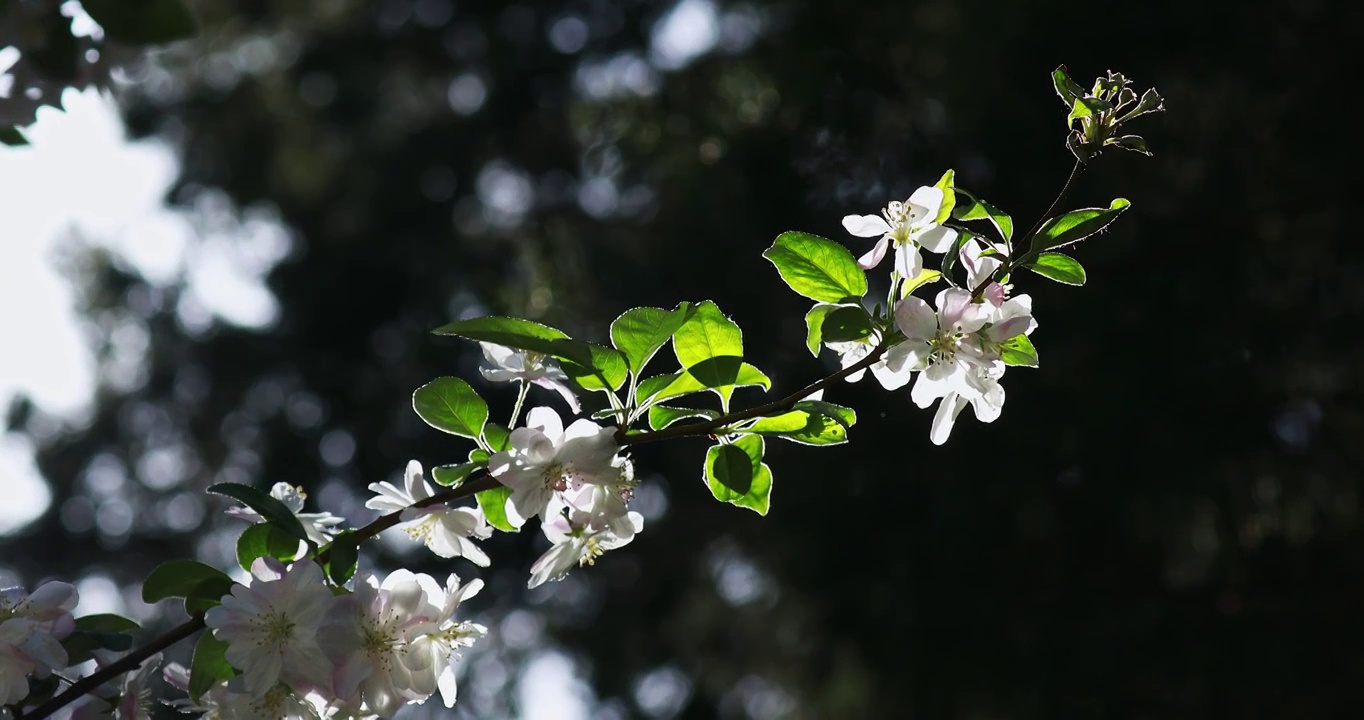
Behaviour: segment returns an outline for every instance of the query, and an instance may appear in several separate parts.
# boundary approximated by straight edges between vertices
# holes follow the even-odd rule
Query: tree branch
[[[979,298],[981,294],[994,280],[995,275],[1010,272],[1015,265],[1015,259],[1028,257],[1032,252],[1032,240],[1044,225],[1055,213],[1064,200],[1075,182],[1087,166],[1077,159],[1072,168],[1069,175],[1062,188],[1051,204],[1034,225],[1021,239],[1028,241],[1029,247],[1021,256],[1008,258],[994,273],[982,280],[980,284],[972,290],[972,298]]]

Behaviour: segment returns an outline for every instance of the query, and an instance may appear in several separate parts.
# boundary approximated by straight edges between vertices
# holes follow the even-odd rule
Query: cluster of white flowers
[[[483,584],[477,580],[462,585],[457,576],[451,574],[443,588],[431,577],[399,569],[381,582],[370,574],[356,580],[354,593],[334,595],[325,582],[321,568],[313,561],[300,561],[287,568],[274,559],[262,558],[253,563],[251,584],[237,586],[204,616],[217,639],[226,643],[226,660],[242,674],[213,687],[185,709],[205,713],[208,718],[355,718],[390,717],[406,704],[421,703],[438,691],[449,708],[456,700],[456,664],[461,650],[486,634],[484,626],[454,618],[462,601],[476,594]],[[179,686],[187,681],[182,668],[170,666],[166,675],[168,681]]]
[[[1002,266],[998,256],[1007,251],[1004,246],[985,247],[975,237],[961,244],[960,261],[967,273],[967,289],[952,287],[939,291],[933,307],[912,294],[895,302],[894,325],[904,337],[869,368],[886,390],[896,390],[909,383],[914,373],[919,373],[910,394],[917,407],[925,408],[941,400],[929,434],[933,444],[945,443],[960,412],[969,403],[979,421],[990,423],[1000,415],[1005,397],[1000,380],[1006,367],[1001,355],[1004,344],[1018,336],[1029,334],[1038,326],[1031,313],[1031,298],[1025,294],[1009,298],[1010,287],[994,281],[991,276]],[[955,248],[958,233],[937,223],[945,192],[938,187],[921,187],[905,202],[892,202],[880,216],[846,216],[842,224],[852,235],[878,238],[873,249],[858,261],[865,269],[879,264],[889,246],[894,245],[897,254],[892,284],[917,278],[923,270],[921,249],[942,254]],[[882,338],[873,337],[860,341],[827,344],[839,354],[845,369],[866,357]],[[846,379],[855,382],[864,375],[859,371]]]
[[[76,627],[71,613],[78,601],[78,593],[73,585],[62,582],[49,582],[37,587],[31,595],[19,587],[0,589],[0,706],[17,703],[29,694],[27,675],[42,679],[68,666],[68,655],[61,643]]]

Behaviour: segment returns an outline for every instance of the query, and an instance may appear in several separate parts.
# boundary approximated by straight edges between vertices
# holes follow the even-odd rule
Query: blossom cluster
[[[12,704],[24,699],[29,693],[28,676],[43,679],[68,666],[68,655],[61,643],[76,627],[71,613],[78,601],[78,593],[73,585],[62,582],[49,582],[37,587],[31,595],[19,587],[0,589],[0,706]]]
[[[478,579],[464,584],[452,573],[443,586],[430,576],[399,569],[381,580],[370,574],[356,580],[354,593],[333,594],[319,565],[305,560],[287,567],[268,557],[253,562],[250,585],[234,585],[231,592],[205,614],[205,622],[219,641],[226,643],[225,659],[242,674],[212,686],[196,701],[181,701],[181,708],[215,718],[357,718],[390,717],[405,704],[423,702],[438,691],[449,708],[456,700],[456,664],[461,651],[486,634],[484,626],[454,617],[463,601],[476,594],[483,584]],[[166,670],[167,681],[186,690],[189,678],[183,668],[173,665]]]
[[[943,188],[919,187],[906,202],[891,202],[882,215],[846,216],[842,224],[852,235],[876,238],[874,249],[858,260],[866,270],[880,263],[890,245],[895,247],[892,294],[900,284],[921,278],[925,272],[921,250],[943,254],[959,247],[960,264],[967,272],[966,285],[940,290],[932,307],[924,300],[909,293],[895,302],[892,321],[903,339],[890,347],[869,369],[886,390],[896,390],[909,383],[914,372],[920,373],[911,390],[912,401],[923,409],[940,402],[929,433],[932,443],[943,444],[949,437],[957,416],[969,403],[978,421],[993,422],[1001,413],[1005,395],[1000,380],[1007,368],[1002,355],[1007,343],[1036,329],[1029,295],[1010,296],[1011,287],[993,279],[1008,248],[1001,244],[986,244],[974,236],[958,244],[958,232],[938,223],[944,200]],[[846,369],[866,357],[883,338],[874,336],[864,340],[830,343]],[[848,376],[849,381],[861,380],[862,371]]]

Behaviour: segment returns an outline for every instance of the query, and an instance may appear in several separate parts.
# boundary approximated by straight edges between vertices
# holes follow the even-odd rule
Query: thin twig
[[[1023,240],[1028,241],[1029,249],[1019,257],[1010,257],[995,271],[981,281],[977,287],[972,290],[972,298],[979,298],[981,294],[994,280],[995,275],[1008,273],[1017,265],[1016,261],[1031,255],[1032,251],[1032,239],[1053,216],[1066,197],[1073,185],[1087,165],[1077,159],[1072,168],[1068,177],[1060,191],[1047,209],[1039,218],[1035,224],[1025,235],[1021,236]]]

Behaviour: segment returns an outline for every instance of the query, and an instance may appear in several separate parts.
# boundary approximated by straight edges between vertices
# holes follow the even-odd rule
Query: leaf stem
[[[1073,165],[1069,174],[1063,186],[1051,204],[1042,214],[1029,231],[1020,237],[1027,241],[1029,249],[1017,258],[1011,256],[993,273],[972,290],[972,297],[978,299],[983,291],[995,280],[995,276],[1002,276],[1010,272],[1025,259],[1031,257],[1034,237],[1054,214],[1062,203],[1076,181],[1088,165],[1077,159]]]
[[[514,429],[519,418],[525,400],[528,393],[528,384],[525,379],[519,379],[519,385],[518,396],[514,406],[508,426],[508,430]]]

